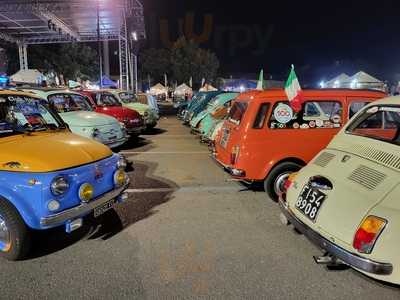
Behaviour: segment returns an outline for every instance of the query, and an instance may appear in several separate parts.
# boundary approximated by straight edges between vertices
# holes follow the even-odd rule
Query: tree
[[[159,82],[159,81],[164,82],[164,74],[168,74],[171,69],[171,54],[170,50],[166,49],[159,49],[151,48],[146,50],[145,50],[140,54],[139,61],[141,77],[144,79],[149,76],[155,80]]]
[[[194,41],[188,41],[182,36],[174,45],[171,51],[171,69],[173,78],[179,82],[188,82],[191,76],[193,79],[193,83],[195,87],[200,87],[203,78],[210,82],[215,80],[219,67],[219,61],[216,55],[212,51],[201,49]]]

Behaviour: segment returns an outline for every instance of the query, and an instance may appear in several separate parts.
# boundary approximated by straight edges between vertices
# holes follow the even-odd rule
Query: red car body
[[[144,121],[142,117],[137,111],[124,107],[120,105],[117,99],[113,100],[114,96],[111,94],[106,92],[100,91],[85,90],[83,91],[79,91],[79,93],[87,97],[96,113],[100,113],[111,116],[115,118],[120,122],[124,124],[126,129],[129,134],[134,135],[139,135],[145,128]],[[103,101],[107,99],[105,97],[110,101]]]

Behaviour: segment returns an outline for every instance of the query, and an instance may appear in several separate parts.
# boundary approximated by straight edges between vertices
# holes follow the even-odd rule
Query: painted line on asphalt
[[[210,152],[209,151],[205,152],[206,151],[192,152],[168,152],[164,151],[156,152],[152,151],[148,152],[140,152],[126,151],[122,151],[121,154],[208,154],[209,156]]]
[[[179,191],[180,192],[235,192],[235,193],[239,191],[241,187],[235,186],[231,186],[227,187],[221,186],[202,186],[200,187],[184,187],[173,189],[175,188],[149,188],[127,189],[126,192],[129,193],[146,193],[167,192],[175,192]]]

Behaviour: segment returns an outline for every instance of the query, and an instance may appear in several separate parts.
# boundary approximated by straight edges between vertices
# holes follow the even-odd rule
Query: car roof
[[[0,95],[7,95],[24,96],[28,96],[30,97],[35,96],[35,95],[29,92],[17,90],[1,90],[0,88]]]
[[[377,97],[377,98],[386,96],[387,94],[383,92],[374,90],[348,89],[303,89],[303,95],[307,97],[339,97],[343,96],[352,97]],[[281,101],[284,99],[286,100],[287,96],[284,89],[269,89],[262,91],[255,91],[257,90],[249,91],[241,94],[236,100],[249,100],[249,98],[256,102],[265,100],[265,98],[276,98],[271,100],[272,102]]]
[[[390,96],[392,97],[387,97],[377,101],[373,102],[370,106],[379,105],[400,105],[400,96]]]
[[[24,89],[24,91],[26,91],[32,94],[42,97],[46,97],[51,95],[60,94],[68,94],[81,95],[77,92],[66,89],[45,89],[47,90],[39,89]]]

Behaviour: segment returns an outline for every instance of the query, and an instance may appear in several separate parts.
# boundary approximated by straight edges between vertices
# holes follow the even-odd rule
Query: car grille
[[[385,174],[363,165],[360,165],[359,167],[352,172],[348,178],[349,179],[361,185],[370,190],[374,190],[381,182],[383,182],[387,175]]]
[[[335,157],[336,155],[333,154],[328,152],[322,152],[314,161],[313,163],[318,166],[322,167],[323,168],[327,166]]]

